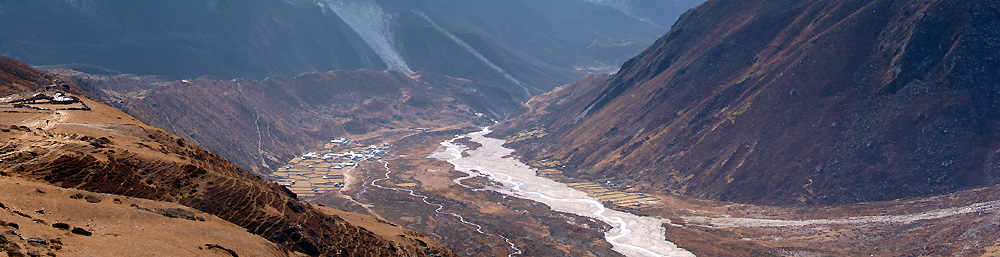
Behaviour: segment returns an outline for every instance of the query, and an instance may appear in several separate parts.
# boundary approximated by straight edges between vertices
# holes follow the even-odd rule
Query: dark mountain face
[[[516,145],[529,157],[567,160],[567,171],[575,175],[701,198],[764,204],[826,204],[895,199],[944,193],[1000,183],[999,131],[1000,111],[1000,5],[990,1],[710,1],[684,15],[670,32],[641,54],[623,65],[621,71],[589,88],[556,91],[546,98],[571,97],[556,103],[529,102],[524,117],[515,117],[499,129],[504,134],[542,126],[550,136]]]
[[[162,1],[126,1],[91,0],[69,1],[43,0],[39,1],[0,1],[0,54],[20,59],[34,65],[67,65],[142,75],[164,75],[179,78],[194,78],[206,75],[227,79],[244,77],[258,79],[274,76],[294,76],[301,73],[359,69],[433,72],[498,85],[523,98],[569,82],[588,72],[610,72],[628,57],[639,52],[665,30],[662,24],[645,21],[609,7],[577,0],[507,1],[290,0],[246,1],[218,0]],[[674,6],[656,6],[668,14],[694,7],[696,1]]]
[[[34,65],[45,65],[79,63],[99,66],[126,73],[194,77],[209,75],[228,78],[292,74],[321,70],[366,68],[381,69],[385,66],[355,33],[339,18],[323,14],[319,9],[305,1],[256,1],[249,3],[238,1],[112,1],[96,0],[74,1],[48,1],[4,1],[0,20],[6,25],[0,32],[4,39],[0,53],[23,60]]]

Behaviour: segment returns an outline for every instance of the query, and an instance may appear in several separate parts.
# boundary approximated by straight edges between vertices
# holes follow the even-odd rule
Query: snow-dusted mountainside
[[[669,27],[656,22],[660,18],[673,21],[678,14],[696,5],[698,1],[667,1],[678,5],[628,5],[631,9],[605,6],[580,0],[278,0],[254,1],[217,0],[182,1],[38,0],[34,1],[0,1],[0,55],[14,57],[33,65],[65,65],[90,72],[169,76],[177,79],[194,78],[206,75],[227,79],[244,77],[258,79],[274,76],[294,76],[302,73],[360,69],[408,72],[428,71],[478,81],[499,86],[522,98],[543,92],[576,79],[586,73],[608,73],[651,43]],[[656,20],[639,14],[635,9],[659,8]]]

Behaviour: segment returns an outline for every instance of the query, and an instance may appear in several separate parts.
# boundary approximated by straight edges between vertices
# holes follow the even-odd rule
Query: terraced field
[[[649,203],[659,201],[657,197],[648,196],[643,193],[637,192],[625,192],[635,190],[631,188],[624,191],[612,188],[593,182],[583,181],[585,182],[567,182],[566,185],[578,190],[585,192],[589,195],[598,199],[602,202],[609,202],[616,205],[624,207],[647,207]],[[552,179],[565,181],[570,179],[561,172],[562,162],[558,161],[544,160],[530,165],[536,168],[538,175]]]
[[[521,142],[522,141],[532,139],[544,137],[548,134],[545,128],[538,127],[530,130],[526,130],[518,133],[510,138],[508,142],[511,143]]]
[[[575,189],[580,190],[598,199],[603,202],[610,202],[616,205],[623,206],[636,206],[645,205],[649,202],[657,201],[660,199],[653,197],[644,195],[643,193],[634,193],[618,191],[614,189],[611,189],[596,183],[590,182],[578,182],[574,183],[567,183],[567,185]]]

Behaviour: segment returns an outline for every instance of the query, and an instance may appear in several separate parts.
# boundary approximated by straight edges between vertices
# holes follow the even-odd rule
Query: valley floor
[[[484,189],[497,185],[491,181],[481,177],[466,179],[457,184],[453,181],[467,175],[456,171],[447,162],[426,158],[446,139],[480,129],[470,124],[417,132],[390,132],[375,136],[355,136],[357,142],[370,145],[389,143],[392,147],[387,157],[379,161],[365,161],[344,172],[345,186],[338,191],[305,199],[315,203],[353,212],[366,213],[391,223],[429,235],[460,255],[471,256],[505,256],[512,255],[537,256],[613,256],[617,255],[603,238],[608,225],[595,219],[553,211],[548,206],[534,201],[519,199]]]
[[[660,218],[667,240],[700,256],[896,256],[909,254],[924,255],[974,255],[997,256],[1000,252],[1000,226],[1000,201],[995,200],[1000,190],[992,187],[927,198],[823,207],[759,206],[681,198],[676,196],[644,194],[627,188],[611,187],[567,177],[553,170],[553,164],[528,162],[539,174],[568,184],[601,200],[609,208],[639,215]],[[497,191],[503,184],[484,175],[472,175],[456,171],[454,165],[427,157],[442,149],[441,142],[478,129],[471,124],[434,130],[403,133],[399,131],[364,137],[365,144],[389,143],[394,147],[382,161],[360,162],[356,168],[345,172],[345,187],[307,200],[340,209],[370,214],[387,222],[430,235],[460,255],[471,256],[618,256],[603,236],[612,226],[597,219],[556,211],[542,203],[507,196]],[[465,156],[482,145],[468,140],[454,140],[469,147],[461,155]]]

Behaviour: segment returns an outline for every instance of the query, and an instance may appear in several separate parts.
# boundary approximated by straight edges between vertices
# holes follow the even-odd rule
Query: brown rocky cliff
[[[415,256],[430,255],[453,255],[450,251],[434,244],[427,246],[425,237],[412,235],[407,244],[395,243],[364,228],[353,225],[336,216],[327,215],[312,205],[296,200],[290,192],[272,182],[265,181],[214,154],[170,133],[144,124],[122,112],[108,106],[83,98],[83,102],[90,107],[91,111],[50,111],[8,107],[0,116],[0,123],[4,123],[4,132],[0,132],[0,170],[6,175],[43,181],[56,186],[178,203],[212,214],[296,251],[312,255],[359,255],[366,256],[399,255]],[[3,70],[2,74],[16,74]]]
[[[763,204],[825,204],[894,199],[946,193],[1000,182],[997,126],[1000,121],[1000,38],[998,4],[990,1],[710,1],[684,15],[672,30],[646,51],[630,61],[606,83],[556,114],[527,118],[516,118],[497,129],[508,134],[538,125],[547,129],[550,136],[521,144],[519,149],[530,158],[566,160],[567,174],[700,198]]]

